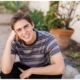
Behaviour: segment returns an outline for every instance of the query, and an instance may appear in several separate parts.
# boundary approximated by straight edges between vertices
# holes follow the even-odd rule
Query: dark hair
[[[29,13],[17,12],[12,18],[10,23],[11,25],[11,27],[14,31],[14,24],[19,20],[24,19],[27,20],[32,26],[32,21],[29,15],[27,14]]]

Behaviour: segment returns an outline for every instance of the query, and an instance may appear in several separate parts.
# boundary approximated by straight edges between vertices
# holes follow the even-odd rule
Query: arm
[[[2,58],[1,64],[2,68],[2,72],[6,74],[7,74],[8,72],[9,74],[12,69],[14,61],[15,61],[16,55],[12,55],[11,52],[11,44],[14,39],[15,35],[15,33],[16,32],[12,31],[7,41],[4,52]]]
[[[32,74],[36,74],[45,75],[54,75],[63,74],[65,70],[65,67],[63,58],[61,53],[59,53],[55,54],[55,55],[51,57],[53,62],[55,63],[45,67],[32,68],[32,71],[31,69],[32,73]]]

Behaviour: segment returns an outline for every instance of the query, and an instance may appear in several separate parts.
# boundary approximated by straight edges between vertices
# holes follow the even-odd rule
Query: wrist
[[[9,40],[8,41],[7,39],[7,43],[10,44],[13,42]]]
[[[34,74],[35,68],[30,68],[31,74]]]

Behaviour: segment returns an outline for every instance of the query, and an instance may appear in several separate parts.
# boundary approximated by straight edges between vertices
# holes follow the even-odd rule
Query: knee
[[[1,79],[8,79],[8,75],[10,74],[6,74],[1,71]]]
[[[3,68],[1,72],[4,74],[8,74],[12,71],[8,70],[5,70],[7,69],[3,70]]]

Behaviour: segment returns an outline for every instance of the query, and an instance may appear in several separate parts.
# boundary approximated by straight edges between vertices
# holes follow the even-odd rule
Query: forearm
[[[54,64],[52,65],[51,65],[44,67],[32,68],[32,72],[33,74],[46,75],[54,75],[63,74],[65,70],[64,67],[64,66],[59,67],[61,66]]]
[[[6,71],[6,70],[10,71],[12,68],[11,55],[11,42],[9,42],[7,41],[4,52],[2,58],[1,67],[2,65],[2,71]]]

